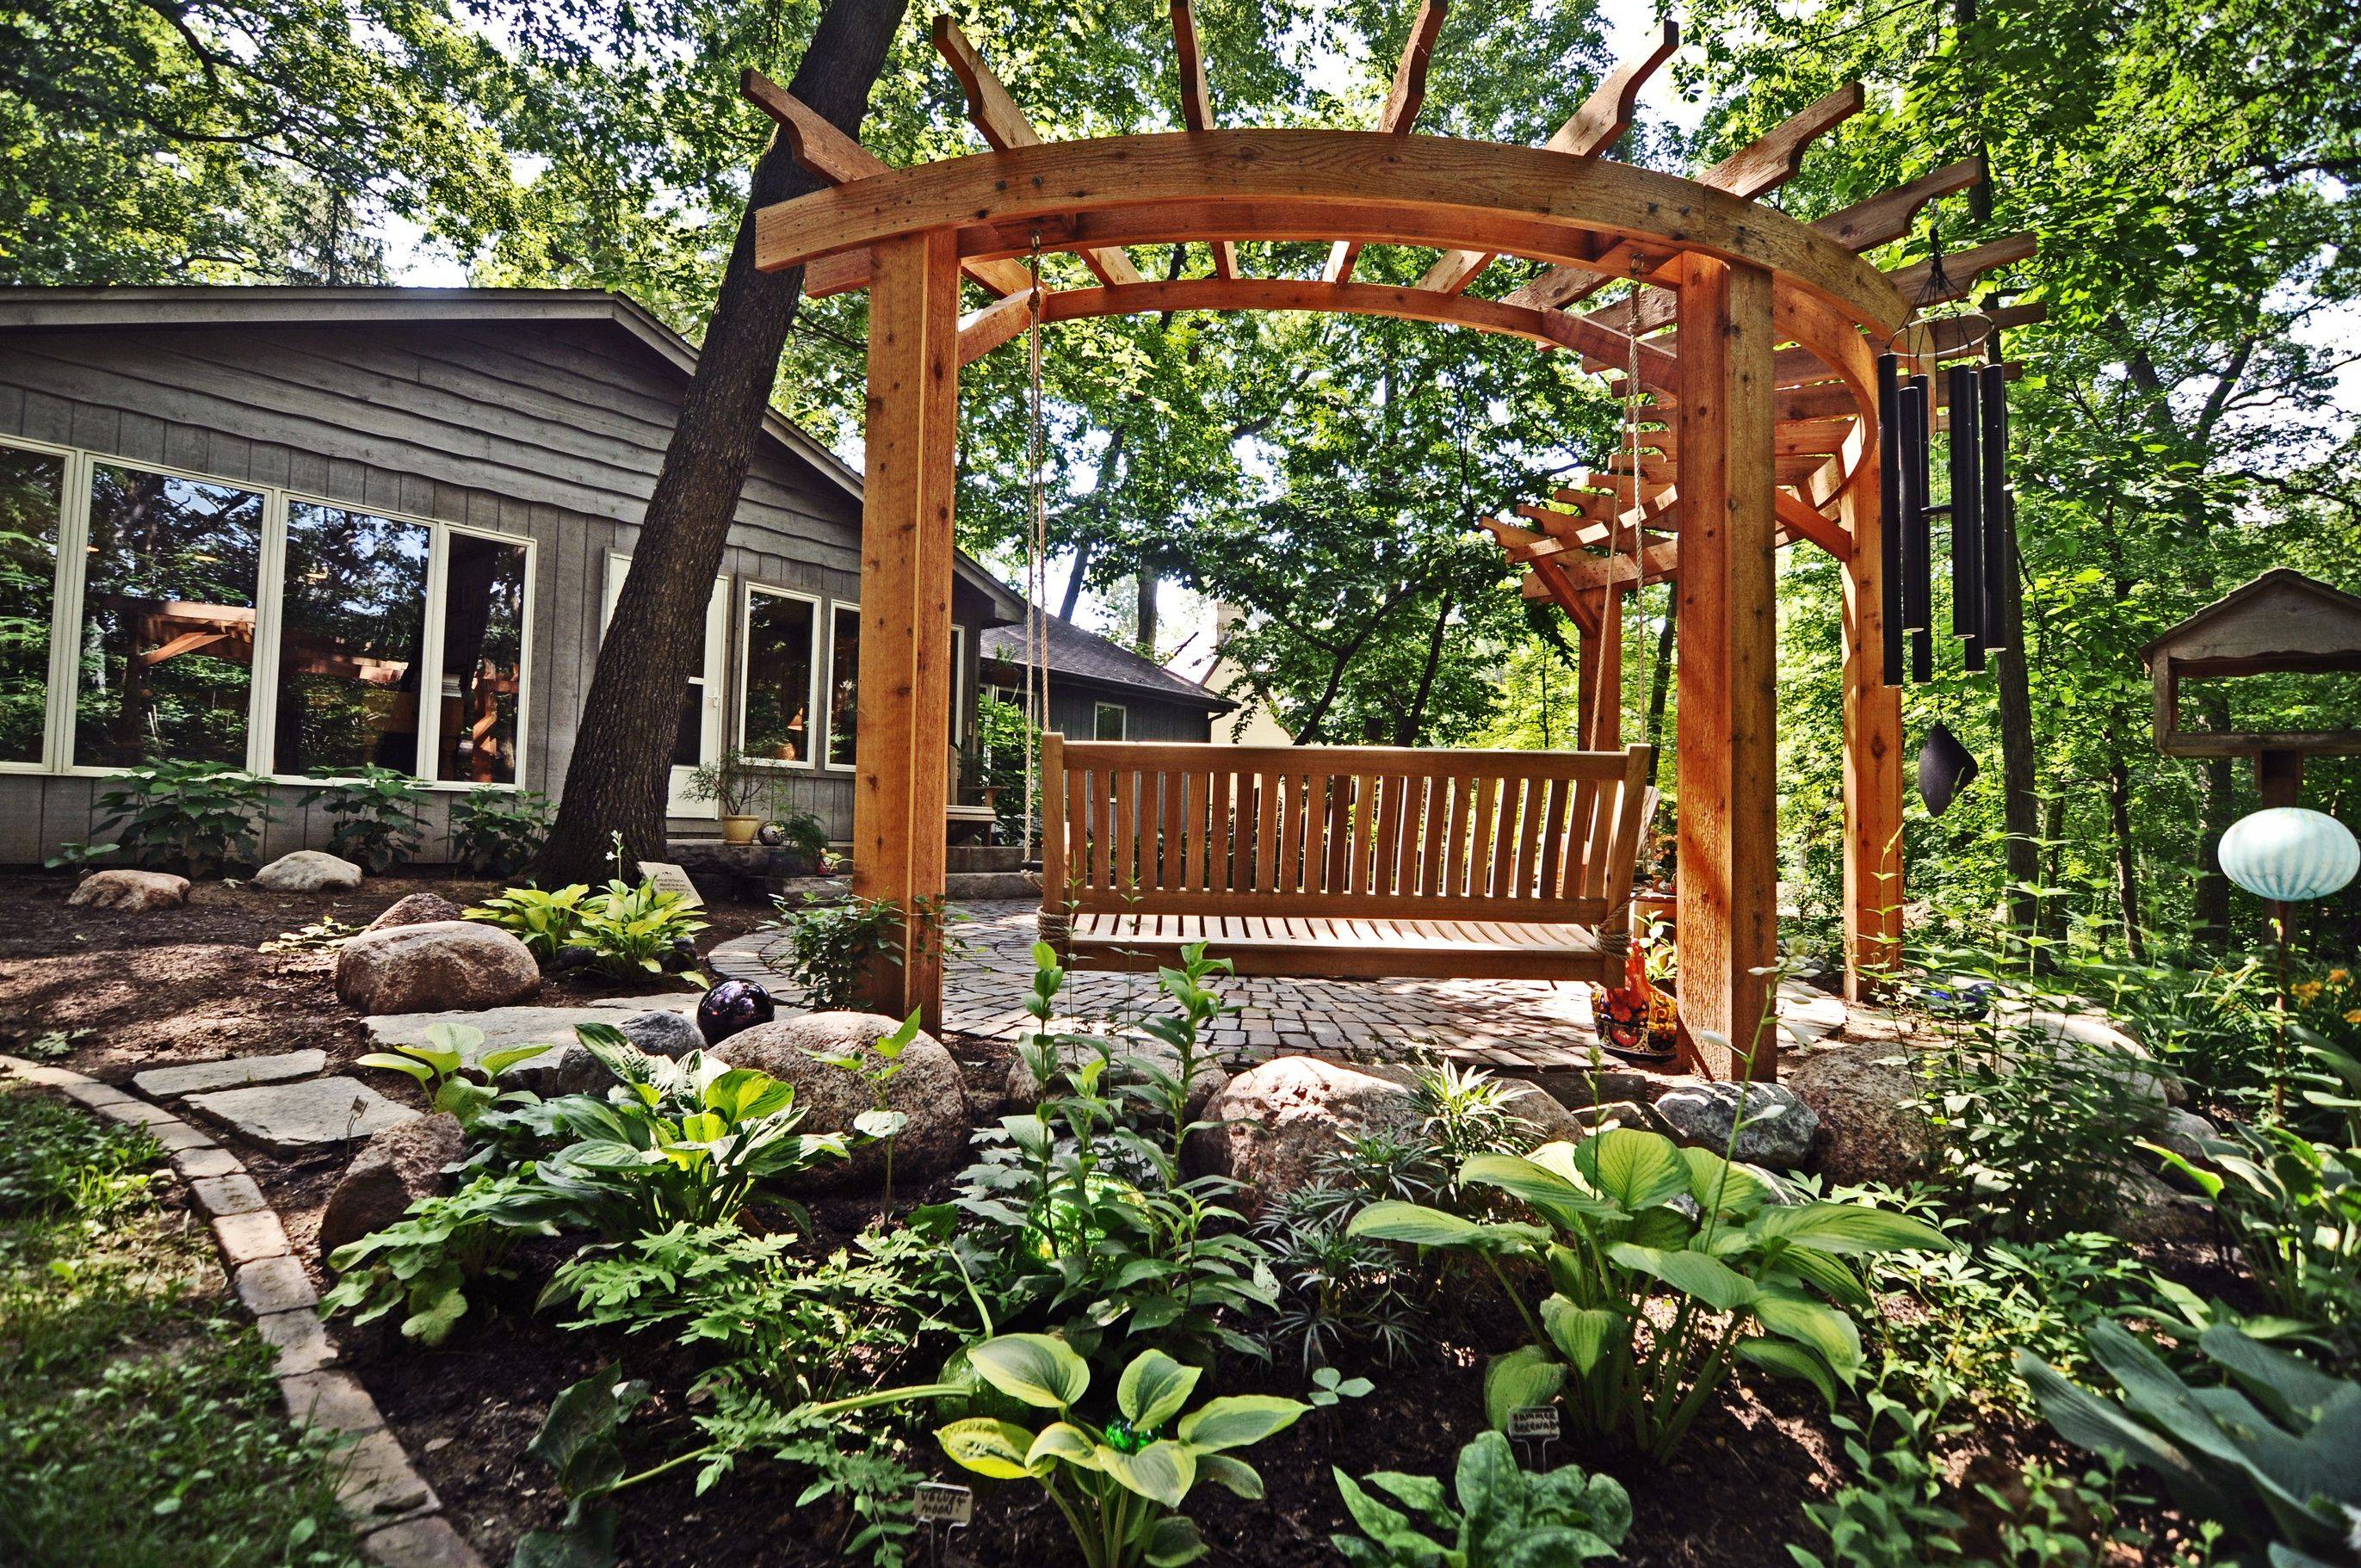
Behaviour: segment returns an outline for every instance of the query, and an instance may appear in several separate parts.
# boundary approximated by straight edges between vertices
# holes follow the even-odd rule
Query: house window
[[[257,593],[266,499],[260,492],[101,462],[93,470],[84,581],[73,760],[82,766],[129,767],[157,756],[244,764],[253,690]]]
[[[518,779],[526,623],[526,549],[518,543],[450,531],[446,535],[440,658],[440,724],[436,779],[477,784],[514,783]]]
[[[65,455],[0,446],[0,762],[39,764],[45,755],[51,629],[66,464]]]
[[[829,698],[828,765],[834,769],[851,769],[857,757],[858,694],[860,639],[859,607],[839,604],[831,609],[831,632],[829,664]]]
[[[817,696],[815,688],[818,602],[807,597],[750,585],[747,592],[745,639],[741,653],[740,732],[741,750],[753,756],[785,762],[811,761],[811,717]]]
[[[350,776],[368,764],[418,773],[423,648],[433,529],[423,523],[401,521],[311,501],[289,503],[283,589],[280,611],[273,767],[281,775]]]
[[[1127,739],[1127,708],[1123,705],[1101,702],[1094,705],[1093,717],[1093,739],[1099,740],[1123,740]]]

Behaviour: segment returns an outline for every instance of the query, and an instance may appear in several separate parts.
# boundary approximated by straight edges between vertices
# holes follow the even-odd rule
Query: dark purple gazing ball
[[[698,1027],[708,1046],[719,1046],[724,1039],[752,1027],[773,1021],[775,1008],[771,994],[758,982],[729,979],[711,987],[699,1003],[696,1014]]]

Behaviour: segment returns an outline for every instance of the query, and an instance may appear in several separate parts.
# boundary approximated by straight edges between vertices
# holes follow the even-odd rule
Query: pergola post
[[[1623,589],[1618,585],[1604,594],[1599,630],[1595,634],[1577,629],[1578,691],[1577,714],[1578,745],[1585,750],[1609,751],[1621,749],[1623,633],[1622,627]]]
[[[880,241],[872,250],[853,861],[855,894],[900,905],[906,920],[896,953],[880,956],[869,978],[868,1005],[897,1018],[917,1010],[930,1032],[941,1024],[939,901],[944,894],[950,717],[954,480],[958,407],[960,258],[952,231],[940,229]]]
[[[1776,958],[1775,502],[1773,278],[1762,269],[1692,253],[1680,259],[1676,288],[1680,346],[1677,481],[1682,508],[1677,588],[1682,652],[1677,665],[1677,927],[1680,936],[1679,1005],[1683,1037],[1703,1069],[1720,1079],[1775,1080],[1777,1047],[1767,970]]]
[[[1881,478],[1877,443],[1869,439],[1850,483],[1839,499],[1839,518],[1850,535],[1850,555],[1844,565],[1843,737],[1845,989],[1848,1001],[1865,1001],[1899,966],[1903,892],[1904,746],[1900,688],[1884,684],[1883,578],[1887,568],[1876,511]]]

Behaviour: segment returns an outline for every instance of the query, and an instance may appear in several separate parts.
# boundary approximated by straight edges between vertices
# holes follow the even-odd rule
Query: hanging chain
[[[1026,774],[1024,850],[1029,854],[1035,839],[1040,761],[1038,736],[1046,731],[1049,715],[1048,674],[1049,649],[1047,533],[1044,469],[1046,443],[1043,407],[1043,299],[1041,290],[1041,234],[1037,228],[1031,237],[1027,316],[1029,506],[1027,575],[1026,692],[1024,708],[1028,732],[1025,747]]]

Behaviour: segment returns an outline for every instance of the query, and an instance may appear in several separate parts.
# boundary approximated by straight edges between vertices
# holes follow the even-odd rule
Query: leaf
[[[1755,1315],[1766,1329],[1804,1344],[1819,1354],[1840,1379],[1850,1386],[1862,1365],[1859,1331],[1847,1314],[1818,1301],[1801,1296],[1764,1292],[1752,1303]]]
[[[1506,1431],[1511,1411],[1553,1401],[1564,1385],[1567,1368],[1541,1347],[1529,1344],[1493,1358],[1487,1366],[1483,1390],[1487,1417],[1494,1428]]]
[[[625,1419],[649,1394],[649,1384],[639,1380],[619,1380],[612,1365],[564,1388],[554,1399],[543,1424],[526,1451],[551,1467],[569,1497],[577,1499],[601,1491],[621,1477],[623,1466],[616,1434]]]
[[[1258,1473],[1251,1465],[1226,1453],[1204,1453],[1196,1456],[1200,1478],[1223,1486],[1239,1497],[1248,1500],[1260,1500],[1265,1495],[1264,1485]]]
[[[1137,1431],[1154,1432],[1179,1412],[1202,1374],[1200,1368],[1184,1366],[1164,1353],[1151,1348],[1134,1359],[1120,1376],[1116,1396],[1118,1409]]]
[[[1165,1439],[1153,1442],[1137,1453],[1128,1454],[1102,1444],[1094,1451],[1099,1468],[1129,1491],[1177,1509],[1195,1482],[1196,1457],[1185,1443]]]
[[[1662,1135],[1640,1129],[1617,1127],[1598,1134],[1577,1145],[1574,1153],[1575,1165],[1595,1191],[1634,1212],[1660,1206],[1689,1194],[1690,1172],[1676,1145]]]
[[[1158,1520],[1150,1533],[1143,1552],[1144,1560],[1154,1568],[1179,1568],[1203,1556],[1208,1550],[1193,1522],[1186,1518],[1175,1516]]]
[[[1099,1468],[1096,1454],[1097,1444],[1089,1433],[1069,1422],[1059,1421],[1050,1424],[1036,1436],[1025,1453],[1023,1463],[1027,1471],[1038,1474],[1046,1474],[1050,1459],[1060,1460],[1091,1469]]]
[[[969,1360],[980,1376],[1005,1394],[1037,1408],[1064,1409],[1080,1399],[1090,1385],[1089,1365],[1060,1339],[1048,1334],[1021,1333],[1000,1336],[970,1348]]]
[[[1767,1338],[1747,1338],[1738,1344],[1736,1354],[1741,1358],[1777,1376],[1810,1383],[1819,1390],[1831,1409],[1837,1405],[1838,1388],[1827,1367],[1816,1354],[1797,1344]]]
[[[1250,1395],[1214,1398],[1181,1419],[1176,1433],[1182,1442],[1201,1450],[1217,1452],[1251,1445],[1291,1425],[1310,1408],[1299,1401],[1276,1396]]]
[[[489,1053],[483,1057],[478,1064],[484,1074],[497,1078],[511,1067],[556,1048],[549,1044],[519,1046]]]
[[[1731,1311],[1752,1305],[1759,1292],[1756,1286],[1727,1266],[1701,1253],[1681,1250],[1663,1250],[1621,1242],[1609,1248],[1609,1256],[1617,1263],[1653,1276],[1718,1310]]]
[[[852,1122],[852,1131],[869,1137],[881,1140],[895,1137],[907,1124],[908,1117],[906,1113],[888,1110],[872,1110],[857,1113]]]
[[[1565,1359],[1578,1373],[1587,1376],[1598,1365],[1610,1343],[1629,1340],[1631,1321],[1620,1314],[1600,1308],[1582,1309],[1562,1295],[1554,1295],[1543,1302],[1540,1313],[1544,1329]]]
[[[1018,1479],[1033,1473],[1028,1469],[1027,1455],[1035,1436],[1014,1423],[984,1418],[972,1418],[950,1423],[936,1431],[939,1442],[952,1461],[972,1471],[996,1479]]]
[[[1561,1226],[1571,1229],[1579,1219],[1611,1220],[1620,1217],[1615,1206],[1586,1192],[1565,1177],[1531,1160],[1503,1154],[1487,1153],[1471,1157],[1462,1168],[1462,1182],[1493,1187],[1509,1193]]]
[[[435,1075],[433,1069],[421,1060],[384,1052],[371,1052],[356,1058],[357,1065],[382,1069],[402,1072],[423,1085],[431,1081]]]
[[[1837,1255],[1872,1254],[1901,1250],[1918,1250],[1943,1253],[1959,1252],[1960,1246],[1934,1226],[1917,1218],[1861,1204],[1817,1201],[1793,1207],[1772,1209],[1754,1217],[1748,1228],[1766,1239],[1782,1239]]]

